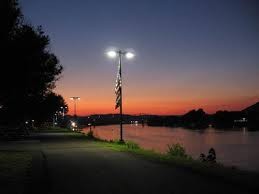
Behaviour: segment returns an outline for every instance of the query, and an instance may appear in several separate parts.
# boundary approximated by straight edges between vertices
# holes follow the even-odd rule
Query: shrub
[[[168,145],[168,149],[167,154],[171,156],[178,157],[187,158],[187,155],[184,147],[178,143],[170,145]]]
[[[139,145],[136,143],[131,141],[127,141],[126,144],[127,148],[130,149],[140,149]]]

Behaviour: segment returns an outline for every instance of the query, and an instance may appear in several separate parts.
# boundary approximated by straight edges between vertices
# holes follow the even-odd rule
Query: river
[[[167,151],[167,145],[175,143],[180,143],[185,147],[187,154],[191,155],[194,158],[198,158],[201,152],[207,154],[208,150],[212,147],[216,150],[217,157],[217,161],[228,166],[234,166],[246,170],[259,171],[259,131],[249,131],[245,128],[230,130],[218,130],[213,128],[209,128],[204,130],[193,130],[182,128],[160,127],[154,127],[138,125],[124,125],[124,139],[133,141],[137,143],[142,147],[148,149],[152,149],[163,153]],[[96,137],[107,140],[119,139],[119,125],[109,125],[107,126],[98,126],[92,129]],[[86,128],[82,130],[87,133],[90,128]]]

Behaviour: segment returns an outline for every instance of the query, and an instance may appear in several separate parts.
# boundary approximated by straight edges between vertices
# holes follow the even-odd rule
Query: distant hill
[[[257,103],[248,107],[243,110],[242,111],[242,112],[249,113],[259,113],[259,102],[257,102]]]

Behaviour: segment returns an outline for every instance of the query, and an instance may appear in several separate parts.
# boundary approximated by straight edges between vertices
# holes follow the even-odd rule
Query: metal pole
[[[76,118],[76,99],[74,99],[74,115]]]
[[[63,121],[64,119],[65,113],[64,109],[66,108],[62,107],[62,111]]]
[[[53,127],[55,127],[55,116],[53,114]]]
[[[122,59],[122,53],[123,55],[122,51],[119,51],[119,68],[120,72],[119,70],[120,78],[120,85],[121,83],[120,91],[121,89],[120,94],[120,141],[123,142],[123,122],[122,107],[122,70],[121,72],[122,67],[121,63]]]

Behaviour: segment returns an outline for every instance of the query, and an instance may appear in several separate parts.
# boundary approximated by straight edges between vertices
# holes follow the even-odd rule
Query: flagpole
[[[123,124],[122,101],[122,65],[122,57],[124,56],[128,59],[132,59],[134,56],[134,54],[130,52],[126,51],[118,50],[117,51],[111,50],[112,51],[108,51],[107,54],[108,57],[113,58],[119,57],[119,61],[118,70],[117,76],[115,89],[116,99],[115,109],[118,109],[116,108],[120,107],[120,142],[124,142],[123,137]]]
[[[120,82],[120,86],[121,84],[120,91],[121,89],[120,94],[120,140],[121,142],[125,141],[123,139],[123,122],[122,107],[122,70],[121,72],[122,64],[121,65],[122,57],[122,53],[123,55],[122,51],[119,51],[119,66]]]

